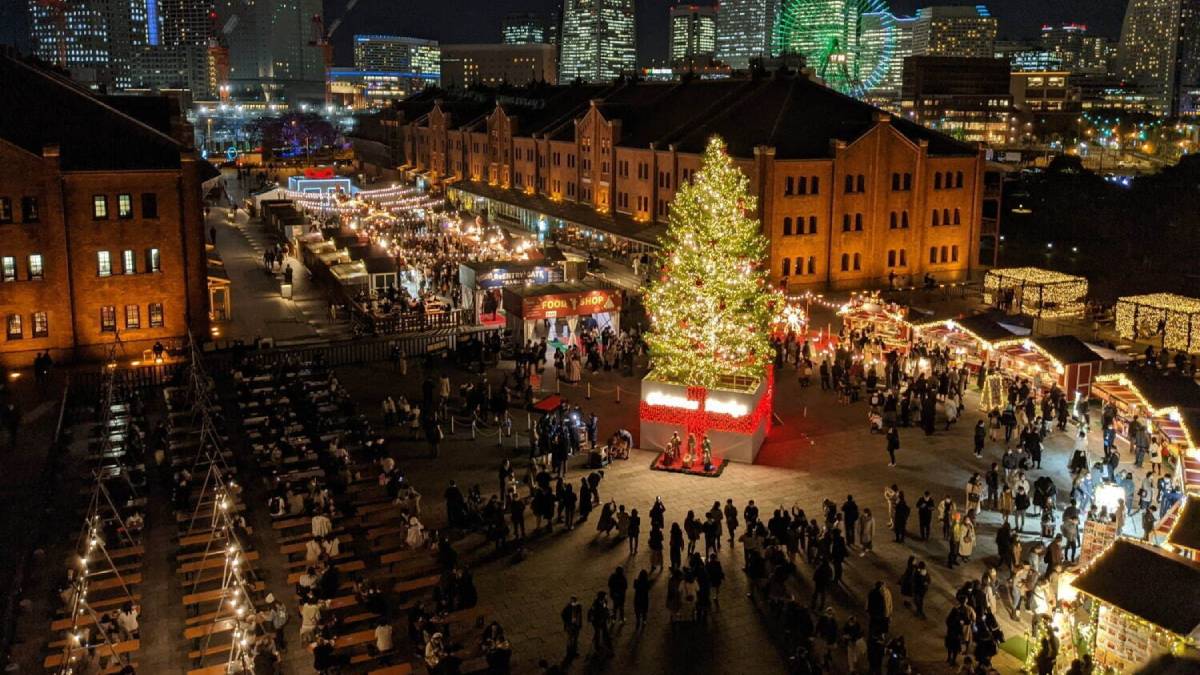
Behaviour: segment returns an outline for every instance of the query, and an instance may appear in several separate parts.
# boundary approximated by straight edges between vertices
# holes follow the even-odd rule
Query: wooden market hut
[[[1200,631],[1200,564],[1160,548],[1121,537],[1081,572],[1071,585],[1080,593],[1098,603],[1094,636],[1093,657],[1097,668],[1111,668],[1119,672],[1133,672],[1140,665],[1167,651],[1196,653]]]
[[[1200,561],[1200,495],[1186,495],[1176,508],[1162,520],[1171,522],[1160,522],[1160,529],[1165,526],[1167,530],[1165,543],[1167,547],[1194,561]]]
[[[1002,370],[1034,381],[1037,386],[1048,388],[1056,384],[1068,395],[1075,393],[1090,398],[1093,382],[1100,372],[1103,359],[1078,338],[1070,335],[1059,336],[1015,339],[995,345],[995,357]]]

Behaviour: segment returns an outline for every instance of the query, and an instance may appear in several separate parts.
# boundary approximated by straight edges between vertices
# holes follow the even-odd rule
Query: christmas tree
[[[757,220],[746,215],[755,211],[755,199],[748,191],[748,178],[732,162],[721,139],[714,136],[707,145],[700,170],[696,172],[691,183],[682,183],[671,205],[668,230],[664,238],[664,262],[659,277],[650,284],[645,300],[652,325],[647,335],[656,378],[685,385],[711,387],[730,377],[761,378],[771,358],[768,327],[778,302],[762,267],[768,247]]]

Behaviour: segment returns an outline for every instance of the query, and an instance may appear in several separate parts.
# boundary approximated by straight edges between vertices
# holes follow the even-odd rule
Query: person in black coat
[[[652,583],[646,570],[642,570],[634,582],[634,599],[633,603],[635,614],[635,630],[641,630],[645,627],[649,606],[650,588]]]
[[[905,499],[903,492],[900,492],[898,498],[894,511],[893,524],[895,535],[895,541],[901,543],[905,542],[907,523],[911,510]]]

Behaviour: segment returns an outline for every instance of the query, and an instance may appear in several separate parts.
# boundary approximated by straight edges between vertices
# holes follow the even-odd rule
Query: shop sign
[[[612,311],[619,309],[619,297],[607,290],[595,290],[579,293],[551,295],[523,298],[522,317],[527,320],[569,316],[587,315]]]

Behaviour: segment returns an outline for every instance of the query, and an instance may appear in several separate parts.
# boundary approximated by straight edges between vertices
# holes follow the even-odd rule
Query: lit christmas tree
[[[664,238],[665,260],[659,277],[651,283],[645,299],[652,326],[646,337],[651,351],[655,377],[690,386],[712,387],[729,377],[762,378],[771,359],[769,324],[779,300],[762,267],[768,247],[757,220],[746,215],[755,211],[755,199],[748,191],[748,178],[733,163],[721,138],[713,137],[706,148],[702,165],[690,184],[682,183],[671,205],[668,231]]]

